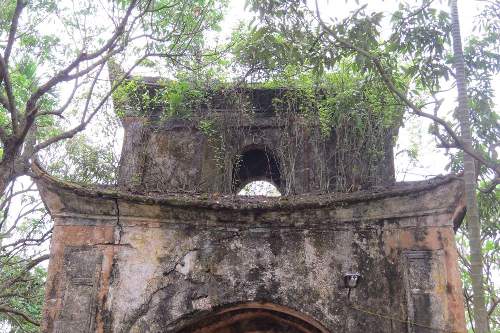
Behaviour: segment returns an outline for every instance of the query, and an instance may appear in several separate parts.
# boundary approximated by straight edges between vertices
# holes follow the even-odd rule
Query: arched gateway
[[[244,303],[235,305],[206,314],[200,316],[189,324],[177,331],[177,333],[329,333],[326,329],[316,321],[308,316],[288,308],[274,304],[266,303]]]
[[[299,114],[284,116],[272,110],[270,103],[279,92],[253,90],[248,101],[265,111],[234,115],[239,111],[225,106],[212,112],[203,109],[188,119],[164,119],[158,115],[139,115],[132,105],[126,106],[123,121],[125,136],[117,188],[84,187],[55,179],[36,166],[38,189],[55,222],[51,246],[42,332],[52,333],[312,333],[340,332],[359,333],[425,333],[442,331],[465,332],[462,293],[452,226],[462,203],[462,182],[455,177],[443,177],[422,182],[395,183],[392,156],[392,129],[373,142],[380,145],[376,156],[364,151],[364,146],[350,147],[350,140],[335,140],[335,128],[330,137],[323,136],[318,126]],[[277,198],[249,198],[233,195],[240,186],[253,179],[266,179],[277,185],[284,196]],[[241,163],[234,167],[238,155]]]

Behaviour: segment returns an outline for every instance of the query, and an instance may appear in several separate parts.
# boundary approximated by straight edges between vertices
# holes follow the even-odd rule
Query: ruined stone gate
[[[346,332],[465,332],[464,310],[453,227],[463,209],[461,180],[450,176],[419,182],[395,183],[392,148],[393,130],[379,139],[382,153],[369,163],[361,158],[349,159],[349,147],[342,147],[335,132],[328,138],[315,135],[317,129],[297,115],[284,120],[271,110],[269,92],[253,90],[249,100],[255,108],[250,116],[226,119],[225,149],[221,152],[203,122],[208,116],[202,113],[190,119],[160,119],[154,113],[139,115],[128,112],[123,119],[125,136],[117,188],[84,187],[55,179],[36,166],[38,185],[44,201],[55,221],[51,250],[43,324],[43,332],[72,333],[110,332],[194,332],[226,333],[253,332],[325,333]],[[287,195],[277,198],[254,198],[236,197],[232,194],[252,180],[269,180]],[[360,278],[346,289],[346,276],[353,273]],[[232,112],[222,107],[214,114],[217,120]],[[297,144],[291,157],[290,142]]]

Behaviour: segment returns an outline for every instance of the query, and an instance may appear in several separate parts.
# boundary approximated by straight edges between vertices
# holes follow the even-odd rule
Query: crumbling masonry
[[[162,119],[153,113],[138,115],[128,111],[123,118],[125,136],[117,188],[84,187],[55,179],[36,166],[39,187],[44,201],[55,221],[52,243],[43,324],[43,332],[72,333],[110,332],[194,332],[219,333],[260,332],[314,333],[355,332],[465,332],[464,308],[453,229],[463,212],[461,180],[451,176],[411,183],[395,183],[392,151],[393,129],[379,139],[381,152],[375,160],[350,159],[349,147],[341,147],[334,131],[329,137],[315,135],[319,129],[306,123],[299,113],[284,120],[271,108],[274,91],[246,90],[253,111],[243,116],[229,117],[238,111],[220,107],[210,114],[201,112],[188,119]],[[286,195],[278,198],[246,198],[232,195],[250,181],[264,179],[272,182]],[[221,136],[206,128],[215,119],[224,119],[227,129],[221,151]],[[344,277],[351,272],[361,277],[347,289]],[[369,155],[358,151],[358,156]]]

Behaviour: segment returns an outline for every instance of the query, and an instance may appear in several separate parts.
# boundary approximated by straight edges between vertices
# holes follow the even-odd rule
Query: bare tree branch
[[[35,146],[34,151],[36,152],[41,150],[59,141],[70,138],[85,128],[85,127],[93,118],[97,113],[105,104],[113,93],[124,80],[128,78],[133,69],[137,67],[141,62],[150,55],[145,55],[138,59],[135,63],[118,81],[114,83],[112,87],[101,100],[100,102],[89,116],[87,119],[81,121],[79,125],[65,132],[50,138],[43,142]]]
[[[70,74],[80,63],[92,60],[99,57],[107,51],[111,49],[119,37],[124,33],[125,27],[131,14],[137,3],[137,0],[132,0],[126,12],[119,25],[111,37],[102,47],[95,51],[88,54],[84,52],[80,53],[68,66],[60,71],[45,83],[38,87],[38,88],[31,96],[26,103],[27,118],[35,112],[36,114],[36,104],[39,99],[56,85],[62,82],[64,82],[85,74],[89,72],[90,70],[80,72],[79,76],[71,76]]]

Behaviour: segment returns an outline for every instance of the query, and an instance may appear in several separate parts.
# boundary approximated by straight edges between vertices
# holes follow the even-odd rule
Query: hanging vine
[[[173,118],[189,119],[207,138],[217,170],[217,182],[220,186],[209,190],[227,192],[233,191],[233,170],[238,168],[240,155],[245,147],[255,145],[267,150],[272,145],[272,152],[279,161],[284,186],[281,190],[285,194],[315,190],[324,192],[358,190],[361,186],[377,184],[377,178],[384,167],[382,162],[386,156],[389,146],[393,142],[403,115],[404,108],[397,101],[378,78],[357,70],[354,63],[344,62],[338,66],[338,70],[318,76],[308,72],[302,72],[290,66],[276,79],[262,83],[242,85],[234,85],[221,81],[209,84],[199,78],[185,77],[179,80],[142,84],[139,78],[127,82],[115,92],[114,100],[120,116],[154,115],[156,120],[165,122]],[[274,132],[256,124],[264,118],[272,127]],[[314,161],[312,168],[304,164],[306,159]]]

